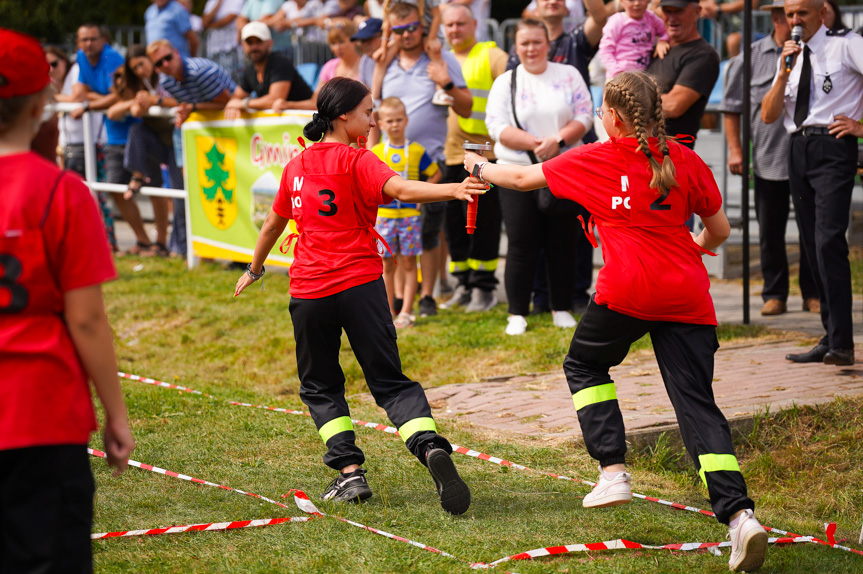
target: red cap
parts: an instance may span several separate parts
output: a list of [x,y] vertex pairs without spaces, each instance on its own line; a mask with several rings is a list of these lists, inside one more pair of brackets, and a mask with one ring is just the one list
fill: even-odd
[[0,28],[0,98],[9,98],[34,94],[45,88],[51,82],[49,74],[50,67],[46,59],[44,51],[38,41],[30,36],[12,30]]

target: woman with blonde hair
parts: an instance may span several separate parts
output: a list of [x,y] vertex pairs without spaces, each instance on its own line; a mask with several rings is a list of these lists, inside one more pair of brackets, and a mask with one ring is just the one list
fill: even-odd
[[[593,221],[602,231],[604,266],[600,271],[595,294],[576,330],[563,366],[589,454],[600,462],[601,476],[582,504],[589,508],[613,506],[628,503],[632,497],[629,474],[625,470],[625,429],[609,369],[622,362],[634,342],[649,332],[665,386],[676,412],[683,441],[705,485],[718,521],[728,524],[732,547],[729,567],[735,571],[756,569],[763,563],[767,544],[767,534],[756,519],[734,451],[727,422],[715,403],[712,386],[717,324],[707,274],[700,257],[722,244],[731,231],[721,206],[722,198],[709,168],[694,152],[666,137],[660,87],[653,77],[642,72],[624,72],[606,84],[603,105],[597,111],[610,140],[581,147],[537,165],[525,166],[493,164],[467,152],[464,167],[485,181],[523,191],[548,186],[555,196],[582,203],[594,217],[585,227],[592,241]],[[706,227],[697,237],[684,225],[691,213],[699,214]]]
[[320,87],[335,76],[347,77],[355,80],[359,79],[359,66],[361,54],[356,45],[350,38],[357,33],[358,27],[351,20],[340,18],[332,21],[327,34],[327,41],[334,57],[323,65],[320,72],[318,82]]

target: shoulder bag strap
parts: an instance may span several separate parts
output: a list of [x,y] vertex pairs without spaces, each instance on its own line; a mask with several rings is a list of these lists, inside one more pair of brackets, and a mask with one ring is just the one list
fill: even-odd
[[[511,81],[511,103],[513,119],[517,128],[524,131],[517,117],[516,108],[517,73],[517,67],[512,70]],[[525,150],[533,164],[540,163],[537,157],[532,150]]]

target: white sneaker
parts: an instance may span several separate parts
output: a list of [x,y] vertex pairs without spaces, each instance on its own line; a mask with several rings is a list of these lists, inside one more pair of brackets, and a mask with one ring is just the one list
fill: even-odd
[[507,326],[505,331],[507,335],[521,335],[525,333],[527,325],[527,322],[524,316],[516,315],[510,315],[507,319]]
[[553,324],[557,327],[562,328],[573,328],[577,326],[577,323],[573,316],[567,311],[562,310],[560,311],[552,311],[553,320]]
[[469,303],[465,308],[465,312],[484,312],[493,308],[499,302],[493,290],[488,290],[488,291],[478,288],[474,288],[471,293],[471,299]]
[[733,571],[744,571],[748,572],[756,570],[761,567],[764,561],[768,542],[768,537],[767,533],[755,517],[752,509],[747,509],[740,515],[736,528],[729,527],[728,537],[732,543],[732,550],[729,562],[729,569]]
[[446,301],[440,304],[438,308],[445,309],[449,309],[461,306],[464,306],[469,304],[471,300],[471,291],[461,284],[456,286],[456,287],[451,297]]
[[606,479],[601,470],[599,479],[592,491],[586,495],[583,501],[583,507],[588,508],[602,508],[620,505],[628,503],[632,500],[631,483],[631,475],[625,471],[619,473],[611,480]]

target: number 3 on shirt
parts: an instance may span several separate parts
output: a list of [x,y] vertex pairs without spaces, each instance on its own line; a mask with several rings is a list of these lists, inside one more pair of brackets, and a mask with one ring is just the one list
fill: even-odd
[[338,208],[334,202],[336,195],[332,190],[324,189],[318,192],[319,197],[324,197],[322,204],[327,210],[319,209],[317,213],[321,216],[332,216],[336,215]]
[[19,259],[12,255],[0,253],[0,314],[11,314],[23,311],[26,307],[29,300],[29,294],[25,287],[17,283],[22,271],[22,267]]

